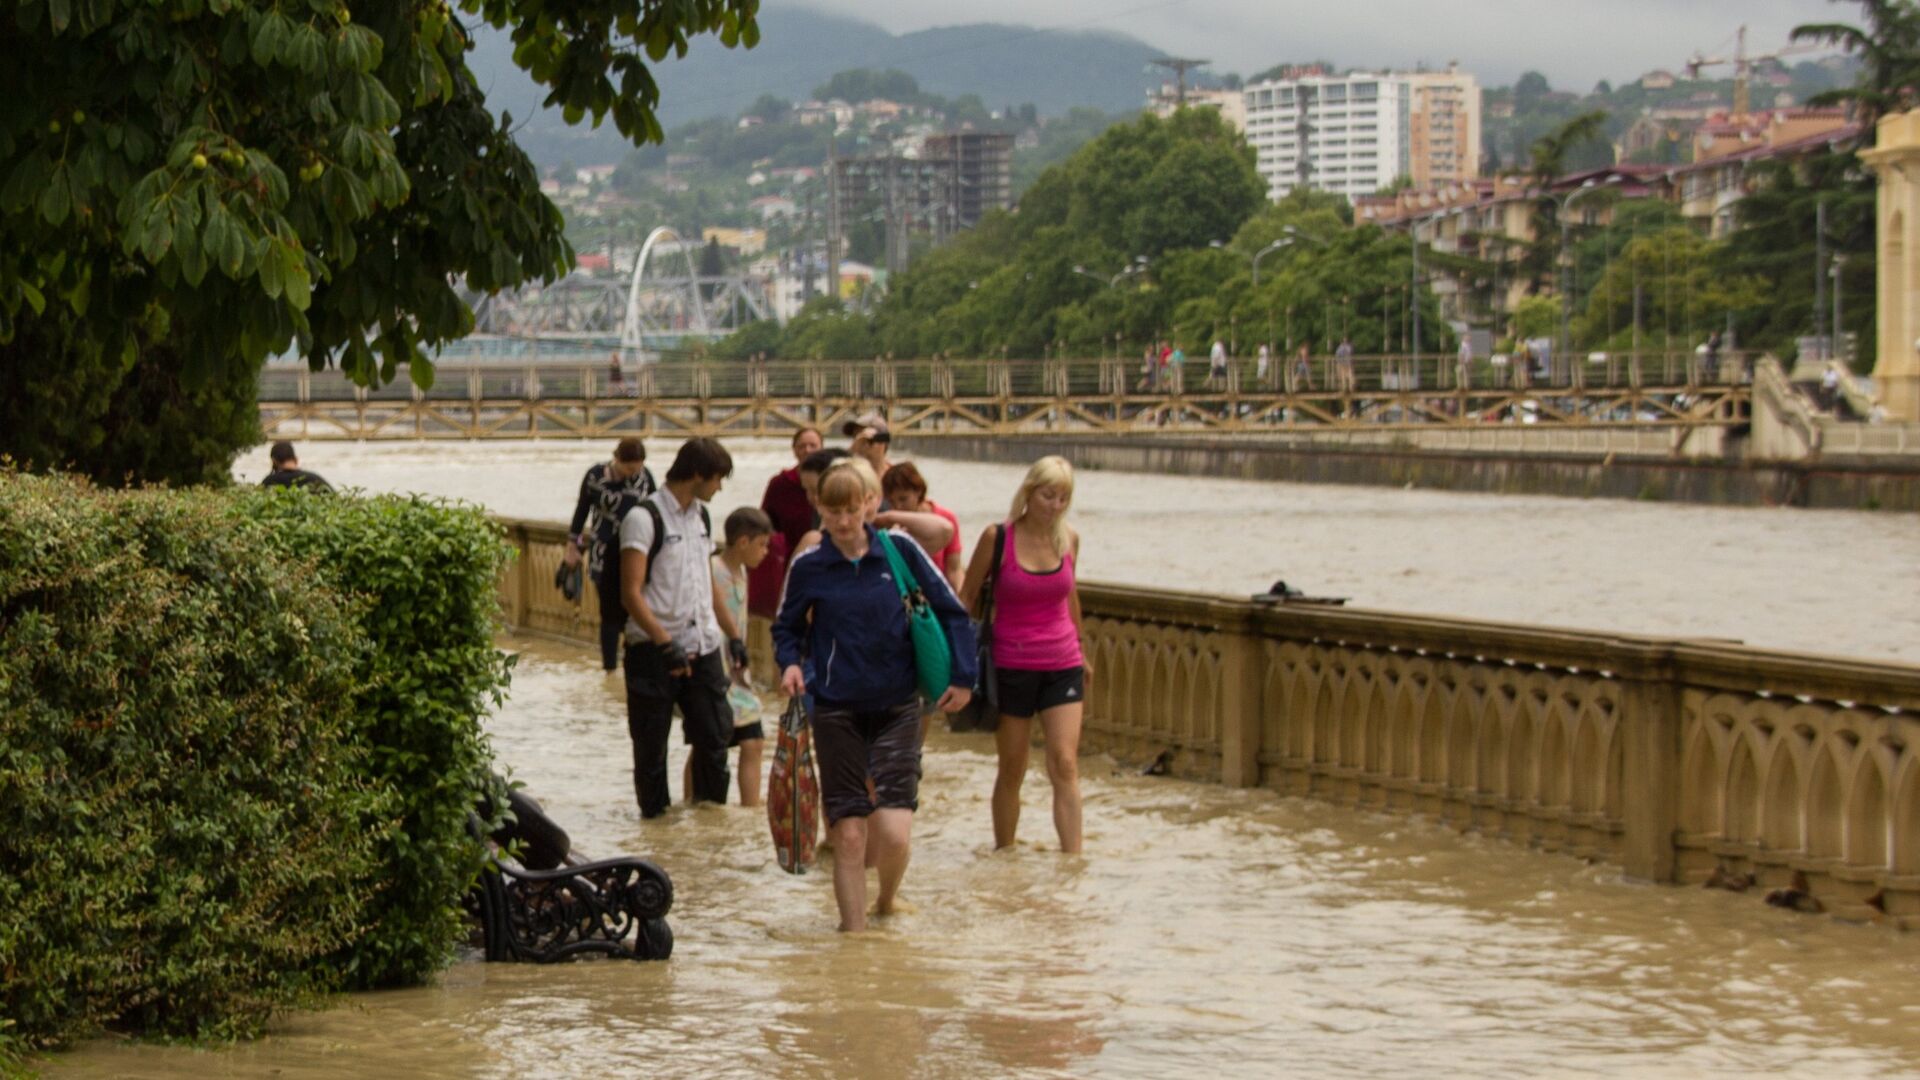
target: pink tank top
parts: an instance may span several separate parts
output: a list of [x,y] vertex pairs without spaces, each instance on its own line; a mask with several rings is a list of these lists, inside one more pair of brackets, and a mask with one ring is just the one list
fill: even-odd
[[994,664],[1011,670],[1058,671],[1083,665],[1080,641],[1068,609],[1075,582],[1072,552],[1065,552],[1060,566],[1048,573],[1033,573],[1022,568],[1016,555],[1013,526],[1004,529],[1002,560],[996,585],[992,632]]

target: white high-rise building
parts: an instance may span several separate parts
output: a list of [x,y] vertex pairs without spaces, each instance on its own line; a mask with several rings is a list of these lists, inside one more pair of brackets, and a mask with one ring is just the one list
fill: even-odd
[[1354,196],[1371,194],[1411,171],[1409,141],[1411,89],[1406,81],[1389,75],[1362,73],[1342,75],[1311,74],[1254,83],[1244,87],[1248,140],[1256,149],[1258,170],[1267,181],[1270,199],[1278,199],[1297,186]]
[[1352,198],[1373,193],[1403,177],[1423,182],[1477,176],[1479,93],[1472,76],[1451,69],[1446,73],[1349,73],[1342,76],[1310,71],[1245,86],[1246,136],[1257,152],[1257,169],[1267,182],[1269,198],[1278,199],[1297,186],[1332,192]]

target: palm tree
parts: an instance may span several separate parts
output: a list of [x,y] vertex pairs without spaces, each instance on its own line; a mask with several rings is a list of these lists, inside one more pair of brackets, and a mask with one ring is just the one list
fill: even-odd
[[1832,90],[1813,97],[1811,105],[1847,104],[1872,138],[1873,123],[1882,115],[1911,108],[1920,100],[1920,9],[1910,0],[1856,0],[1863,10],[1865,28],[1841,23],[1817,23],[1798,26],[1790,33],[1793,40],[1826,43],[1863,58],[1863,70],[1857,86]]
[[1553,183],[1564,173],[1567,158],[1576,147],[1603,136],[1608,113],[1602,109],[1574,117],[1531,143],[1528,175],[1536,195],[1531,220],[1532,238],[1521,261],[1522,268],[1529,278],[1529,292],[1537,293],[1550,277],[1558,242],[1558,204],[1549,195]]

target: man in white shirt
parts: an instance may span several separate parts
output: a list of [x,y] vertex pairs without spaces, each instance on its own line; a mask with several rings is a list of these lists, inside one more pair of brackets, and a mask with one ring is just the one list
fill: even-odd
[[1210,349],[1210,365],[1209,374],[1206,384],[1207,388],[1213,388],[1217,385],[1224,386],[1227,380],[1228,356],[1226,346],[1221,340],[1216,338]]
[[666,757],[673,709],[679,706],[690,751],[693,801],[726,802],[729,779],[727,754],[734,719],[728,701],[727,652],[745,663],[745,645],[711,574],[712,530],[706,506],[732,471],[731,457],[716,439],[694,438],[682,445],[661,489],[624,517],[620,536],[623,602],[629,616],[625,660],[629,729],[633,745],[635,790],[642,818],[658,817],[670,806]]

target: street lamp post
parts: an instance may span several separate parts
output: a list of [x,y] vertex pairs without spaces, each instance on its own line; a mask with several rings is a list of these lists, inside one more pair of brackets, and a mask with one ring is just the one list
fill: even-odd
[[1109,287],[1116,287],[1119,282],[1130,276],[1144,272],[1147,268],[1149,261],[1147,256],[1142,255],[1136,257],[1119,271],[1107,278],[1086,269],[1083,265],[1076,265],[1071,268],[1071,272],[1105,284]]
[[1617,181],[1618,176],[1611,176],[1597,183],[1590,178],[1582,183],[1580,188],[1560,196],[1547,196],[1556,204],[1560,225],[1561,299],[1561,331],[1558,352],[1565,357],[1568,364],[1572,365],[1571,352],[1570,321],[1572,298],[1568,280],[1570,268],[1568,250],[1570,238],[1570,221],[1567,215],[1573,203],[1582,196],[1598,190]]
[[[1251,264],[1251,283],[1254,288],[1258,288],[1260,262],[1268,255],[1294,243],[1294,238],[1288,237],[1273,241],[1249,257]],[[1232,251],[1223,241],[1215,240],[1209,242],[1209,247],[1219,250]]]
[[1830,257],[1828,272],[1832,279],[1832,315],[1830,329],[1830,339],[1832,343],[1828,355],[1835,359],[1845,359],[1841,352],[1843,340],[1842,321],[1842,270],[1847,258],[1846,253],[1836,252]]

